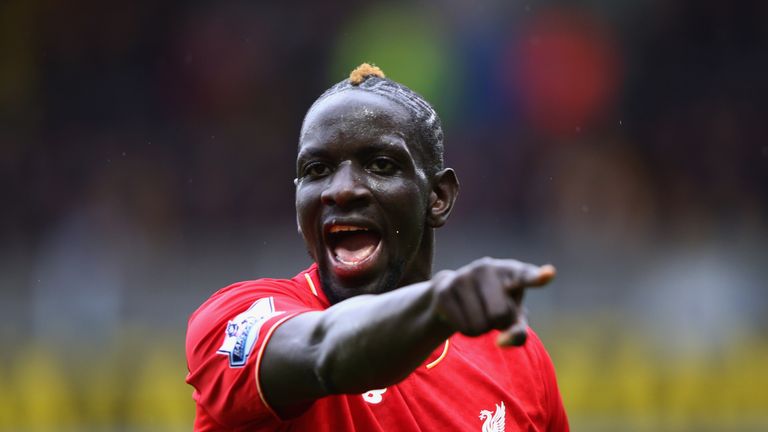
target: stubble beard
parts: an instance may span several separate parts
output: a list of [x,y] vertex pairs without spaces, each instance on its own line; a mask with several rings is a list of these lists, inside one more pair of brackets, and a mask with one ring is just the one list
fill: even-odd
[[321,288],[332,305],[355,296],[363,294],[379,294],[391,291],[398,288],[406,267],[405,260],[402,259],[387,267],[386,275],[380,283],[370,289],[363,291],[337,286],[325,272],[319,269],[319,273],[321,284]]

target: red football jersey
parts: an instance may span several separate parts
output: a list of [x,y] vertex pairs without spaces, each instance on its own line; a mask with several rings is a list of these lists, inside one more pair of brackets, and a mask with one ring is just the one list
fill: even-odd
[[336,395],[318,399],[304,413],[293,419],[282,420],[272,410],[261,393],[258,372],[262,353],[274,330],[284,321],[302,312],[327,309],[330,304],[320,288],[317,267],[313,266],[289,280],[263,279],[235,284],[218,291],[190,316],[186,344],[189,373],[186,381],[195,388],[193,395],[197,408],[195,431],[427,431],[438,430],[461,431],[569,431],[551,361],[540,340],[532,330],[524,347],[501,349],[495,345],[496,331],[472,338],[457,333],[435,350],[425,362],[399,384],[382,389],[373,389],[361,395]]

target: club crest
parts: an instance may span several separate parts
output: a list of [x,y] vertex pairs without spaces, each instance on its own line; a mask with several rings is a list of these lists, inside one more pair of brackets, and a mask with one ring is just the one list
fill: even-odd
[[480,410],[479,420],[484,420],[482,427],[482,432],[505,432],[505,406],[503,400],[500,405],[496,403],[496,409],[494,413],[488,410]]

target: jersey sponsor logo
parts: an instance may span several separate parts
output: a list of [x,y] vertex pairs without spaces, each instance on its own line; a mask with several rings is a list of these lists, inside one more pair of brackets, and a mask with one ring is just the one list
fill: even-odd
[[484,420],[482,427],[482,432],[505,432],[505,408],[503,400],[500,405],[496,403],[496,409],[494,413],[488,410],[481,410],[479,416],[480,420]]
[[219,354],[228,355],[230,367],[241,367],[245,365],[254,345],[258,339],[259,331],[264,322],[273,317],[283,313],[284,312],[274,310],[274,302],[273,297],[267,297],[256,301],[245,311],[239,314],[234,318],[228,322],[225,331],[224,340],[217,352]]
[[388,390],[385,388],[383,389],[377,389],[371,390],[361,395],[364,400],[369,403],[373,404],[377,404],[381,403],[383,399],[383,394]]

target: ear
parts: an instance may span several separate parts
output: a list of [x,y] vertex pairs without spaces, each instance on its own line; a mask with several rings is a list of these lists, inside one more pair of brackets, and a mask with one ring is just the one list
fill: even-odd
[[427,222],[430,227],[435,228],[443,226],[447,220],[451,212],[458,195],[459,188],[459,184],[455,171],[449,167],[433,175],[427,218]]

